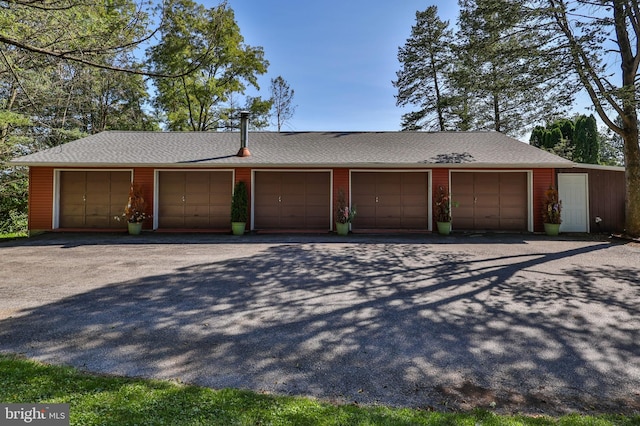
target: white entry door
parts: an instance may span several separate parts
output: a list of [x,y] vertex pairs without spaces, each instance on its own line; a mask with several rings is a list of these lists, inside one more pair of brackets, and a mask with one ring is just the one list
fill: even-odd
[[558,187],[559,197],[562,202],[562,223],[560,229],[561,232],[589,232],[588,205],[588,174],[559,173],[558,176]]

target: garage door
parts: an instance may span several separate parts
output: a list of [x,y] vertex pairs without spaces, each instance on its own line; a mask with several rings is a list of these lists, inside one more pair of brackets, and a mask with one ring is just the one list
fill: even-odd
[[255,209],[254,228],[259,229],[286,229],[329,230],[331,222],[330,199],[330,172],[280,172],[260,171],[255,173]]
[[233,186],[233,175],[231,171],[160,171],[158,178],[158,228],[189,229],[221,229],[230,227],[230,206]]
[[61,171],[59,177],[60,204],[59,217],[59,228],[125,228],[126,224],[115,219],[121,215],[127,202],[131,179],[131,171]]
[[451,183],[452,201],[457,204],[452,208],[452,226],[458,230],[484,230],[527,231],[528,227],[527,178],[527,172],[488,172],[484,173],[468,172],[452,172],[451,177]]
[[351,178],[352,203],[357,208],[357,215],[352,224],[352,229],[428,229],[428,211],[429,203],[428,190],[429,184],[428,173],[424,172],[353,172]]

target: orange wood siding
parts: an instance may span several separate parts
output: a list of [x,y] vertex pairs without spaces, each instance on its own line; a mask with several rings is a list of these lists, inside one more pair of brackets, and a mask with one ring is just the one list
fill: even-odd
[[41,230],[51,230],[53,219],[53,179],[54,175],[53,168],[49,167],[30,167],[29,172],[29,188],[28,211],[28,228],[30,231]]
[[350,205],[350,176],[349,169],[345,168],[333,168],[333,177],[332,198],[333,202],[332,209],[332,216],[331,225],[332,229],[334,228],[335,216],[335,211],[337,206],[339,189],[342,189],[344,191],[345,199]]
[[435,231],[437,225],[435,220],[433,206],[433,195],[437,193],[438,187],[441,186],[448,189],[449,193],[452,191],[449,187],[449,175],[450,170],[445,168],[437,168],[431,170],[432,178],[432,198],[431,203],[432,227]]
[[555,169],[533,169],[533,211],[532,211],[534,222],[534,232],[542,232],[544,228],[542,217],[542,211],[544,199],[544,192],[551,186],[557,189],[557,184],[555,178]]
[[[141,186],[146,204],[146,212],[149,216],[153,214],[154,198],[154,168],[134,168],[133,178],[135,183]],[[153,229],[153,220],[149,219],[143,225],[143,229]]]
[[249,187],[251,183],[251,169],[249,168],[236,168],[235,171],[235,182],[244,181],[247,185]]
[[445,188],[449,186],[449,169],[436,168],[431,170],[432,178],[432,194],[437,190],[438,186],[442,185]]

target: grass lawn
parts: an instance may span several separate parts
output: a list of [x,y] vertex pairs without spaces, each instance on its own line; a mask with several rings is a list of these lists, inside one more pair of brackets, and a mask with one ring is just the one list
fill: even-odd
[[0,403],[70,403],[70,424],[75,425],[269,425],[500,425],[640,425],[640,417],[608,416],[595,417],[574,415],[557,418],[545,417],[501,416],[485,411],[476,411],[469,413],[443,413],[381,407],[336,406],[311,399],[274,396],[233,389],[217,390],[163,381],[101,376],[82,373],[72,368],[46,365],[9,355],[0,355]]
[[25,238],[27,235],[26,231],[22,231],[20,232],[4,233],[0,233],[0,241],[5,240],[20,238]]

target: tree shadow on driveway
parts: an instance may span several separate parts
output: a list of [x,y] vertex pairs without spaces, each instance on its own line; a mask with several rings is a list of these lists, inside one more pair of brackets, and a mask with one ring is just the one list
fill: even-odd
[[610,245],[589,244],[555,252],[541,252],[507,249],[502,253],[468,253],[454,247],[423,244],[341,244],[307,243],[269,245],[257,256],[186,265],[168,274],[147,274],[132,280],[114,283],[25,311],[0,322],[0,350],[21,353],[47,362],[62,363],[101,373],[174,379],[216,388],[232,387],[284,394],[309,395],[337,402],[437,408],[470,408],[478,404],[497,404],[497,409],[554,412],[563,410],[632,412],[639,409],[640,369],[640,308],[639,267],[595,264]]

